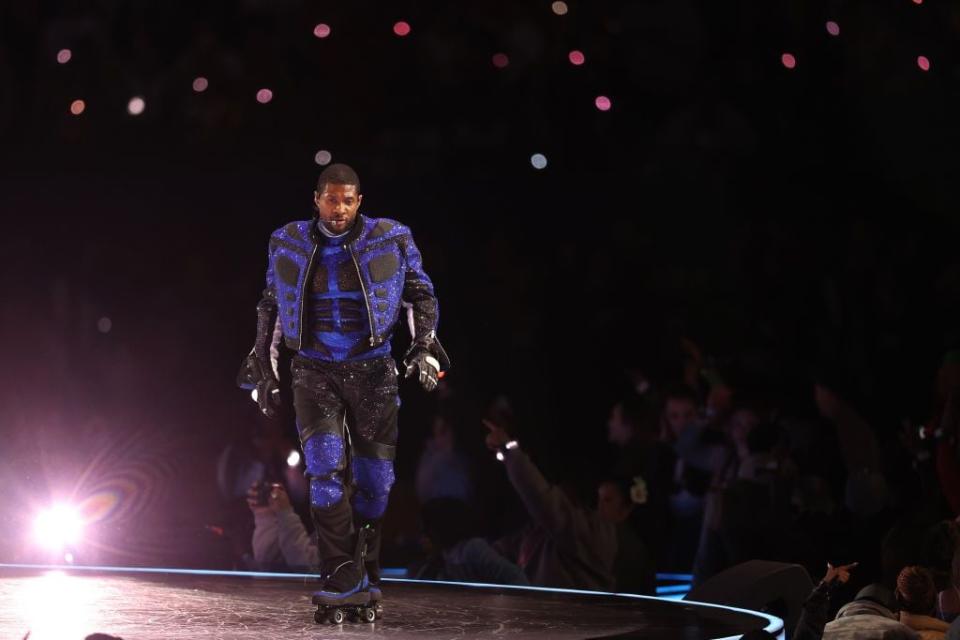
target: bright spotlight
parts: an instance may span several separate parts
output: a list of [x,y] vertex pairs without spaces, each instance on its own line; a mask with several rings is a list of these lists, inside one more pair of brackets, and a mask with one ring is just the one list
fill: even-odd
[[39,544],[49,549],[60,550],[69,545],[75,544],[80,538],[83,528],[83,523],[75,508],[64,505],[57,505],[38,514],[34,526],[35,538]]
[[301,458],[300,454],[297,450],[292,450],[288,456],[287,461],[288,466],[293,468],[298,466],[300,462]]

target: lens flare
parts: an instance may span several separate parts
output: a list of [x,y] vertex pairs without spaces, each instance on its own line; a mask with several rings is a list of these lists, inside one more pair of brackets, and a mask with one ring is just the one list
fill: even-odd
[[69,545],[77,544],[83,531],[83,522],[76,508],[60,504],[38,513],[34,525],[34,533],[36,541],[43,547],[54,550],[59,550]]

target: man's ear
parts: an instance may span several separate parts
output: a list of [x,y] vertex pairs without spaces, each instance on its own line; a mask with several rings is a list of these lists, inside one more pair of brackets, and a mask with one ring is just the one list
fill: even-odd
[[363,196],[362,194],[358,194],[357,206],[358,206],[359,208],[360,204],[362,204]]

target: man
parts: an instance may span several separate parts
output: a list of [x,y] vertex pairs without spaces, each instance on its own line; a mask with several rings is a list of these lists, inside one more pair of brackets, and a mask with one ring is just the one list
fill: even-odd
[[[310,484],[311,506],[324,578],[323,597],[348,597],[379,581],[379,522],[384,513],[394,477],[393,466],[397,436],[397,368],[390,354],[390,340],[402,308],[405,312],[413,340],[404,357],[405,376],[415,375],[425,390],[432,391],[450,362],[436,336],[439,306],[409,229],[394,220],[369,218],[358,213],[362,200],[358,175],[348,166],[335,163],[321,173],[314,196],[316,215],[312,220],[292,222],[273,232],[269,244],[266,288],[258,305],[257,339],[240,377],[241,386],[254,389],[254,396],[265,416],[277,416],[280,398],[276,364],[280,337],[295,353],[291,366],[294,406]],[[360,529],[366,533],[366,566],[353,560]]]

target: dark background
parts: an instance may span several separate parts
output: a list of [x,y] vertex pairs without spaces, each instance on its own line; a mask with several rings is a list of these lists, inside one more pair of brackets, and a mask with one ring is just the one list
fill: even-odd
[[[960,6],[945,2],[722,2],[687,0],[570,2],[567,16],[553,15],[549,2],[272,2],[12,1],[0,6],[0,291],[0,481],[0,505],[9,532],[28,527],[31,510],[55,497],[82,497],[100,482],[121,486],[119,506],[103,522],[98,560],[216,565],[204,545],[227,518],[214,467],[225,444],[263,429],[257,409],[233,383],[253,336],[269,233],[284,222],[309,217],[320,148],[359,171],[366,215],[397,218],[412,228],[441,302],[440,335],[455,364],[447,381],[475,408],[500,392],[511,396],[527,447],[543,452],[548,473],[602,471],[606,416],[627,383],[625,368],[640,367],[666,379],[679,375],[681,336],[773,389],[794,414],[813,414],[813,380],[828,380],[882,431],[928,417],[932,381],[943,350],[960,344],[957,177]],[[409,482],[435,400],[404,384],[398,491]],[[479,449],[483,430],[467,409],[459,434],[466,446]],[[0,543],[0,559],[30,559],[29,548],[14,537]],[[147,100],[144,114],[131,117],[125,107],[135,94]],[[571,48],[584,51],[587,63],[577,68],[566,60]],[[203,75],[211,84],[205,93],[191,91],[192,78]],[[413,26],[405,39],[390,31],[400,18]],[[528,159],[539,151],[550,164],[537,172]],[[319,21],[332,27],[329,39],[311,35]],[[609,113],[593,107],[601,93],[613,101]],[[507,53],[510,65],[497,70],[490,56]],[[269,105],[254,99],[263,86],[274,91]],[[88,105],[79,117],[68,110],[78,97]],[[796,69],[780,64],[784,51],[796,55]],[[840,36],[827,35],[825,21],[838,21]],[[55,60],[63,47],[74,55],[66,65]],[[928,73],[917,67],[918,54],[932,61]],[[295,435],[290,411],[283,428]],[[407,346],[401,329],[394,350]]]

